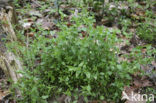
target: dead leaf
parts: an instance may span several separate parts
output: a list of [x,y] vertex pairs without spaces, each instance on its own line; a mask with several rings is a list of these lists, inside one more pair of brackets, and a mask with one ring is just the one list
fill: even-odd
[[134,14],[131,14],[131,17],[134,19],[139,20],[140,19],[138,15]]
[[139,2],[140,5],[146,5],[146,2],[144,1]]
[[29,19],[25,19],[20,21],[19,22],[25,30],[30,29],[31,26],[33,25],[34,21],[32,18],[27,18]]
[[141,84],[143,83],[138,80],[136,78],[133,82],[133,83],[136,87],[137,88],[143,87],[141,86],[144,84]]
[[28,23],[23,23],[23,25],[22,25],[24,29],[29,29],[33,23],[34,22],[26,22]]
[[40,3],[36,0],[32,0],[31,7],[34,8],[41,7]]
[[134,76],[133,79],[133,83],[136,89],[139,88],[146,87],[153,86],[152,82],[148,79],[150,78],[146,76],[139,77],[141,76]]
[[5,91],[0,90],[0,100],[1,100],[7,95],[11,93],[7,90]]
[[53,25],[53,23],[49,20],[45,18],[40,18],[42,19],[38,19],[36,23],[36,24],[41,26],[44,30],[48,30],[52,29]]
[[145,48],[141,49],[142,54],[143,53],[146,53],[147,49]]
[[152,65],[156,68],[156,62],[154,61],[152,61]]
[[26,33],[26,36],[30,37],[34,37],[34,33],[30,32],[31,33]]
[[71,27],[72,25],[72,23],[67,23],[67,27]]
[[43,17],[43,15],[38,11],[34,9],[31,10],[27,13],[31,16]]
[[142,86],[142,87],[146,87],[153,86],[153,84],[148,80],[144,80]]

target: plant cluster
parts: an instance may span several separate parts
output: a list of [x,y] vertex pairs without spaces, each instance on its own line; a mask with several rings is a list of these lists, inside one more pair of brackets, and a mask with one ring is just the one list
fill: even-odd
[[155,30],[156,26],[156,22],[149,18],[150,19],[148,19],[144,22],[139,24],[138,28],[137,29],[137,35],[139,35],[139,37],[149,43],[153,43],[156,42],[155,40],[156,36],[156,28]]
[[[140,64],[150,63],[151,59],[147,58],[143,59],[142,51],[143,47],[139,46],[137,48],[133,48],[134,51],[132,53],[126,54],[128,60],[119,62],[118,53],[119,50],[115,47],[118,40],[115,33],[110,31],[103,26],[94,26],[95,20],[93,16],[87,11],[88,7],[94,9],[92,10],[99,11],[96,9],[100,9],[109,17],[114,17],[108,19],[114,21],[116,17],[120,16],[120,23],[123,32],[127,32],[127,29],[132,26],[131,19],[126,17],[126,10],[119,10],[115,8],[109,10],[109,5],[104,4],[104,0],[82,0],[82,2],[88,6],[86,10],[81,9],[77,15],[71,16],[70,26],[68,22],[59,22],[58,26],[60,30],[54,34],[43,30],[41,27],[38,32],[33,39],[28,39],[26,43],[31,43],[24,46],[19,42],[15,42],[11,44],[12,49],[15,45],[14,53],[18,51],[22,58],[25,67],[25,71],[18,71],[24,75],[15,86],[14,88],[18,88],[21,92],[22,96],[19,100],[19,102],[26,103],[47,103],[49,99],[54,97],[56,98],[63,94],[74,98],[72,102],[77,101],[81,95],[86,103],[90,100],[102,100],[109,101],[120,102],[122,92],[124,86],[129,85],[131,79],[130,75],[134,73],[139,67],[140,69]],[[137,34],[142,38],[146,40],[151,42],[154,40],[156,32],[152,24],[145,22],[139,25],[137,29]],[[60,8],[61,0],[53,0],[58,13],[60,13],[62,20],[63,16]],[[152,13],[148,12],[147,14],[149,17],[153,17]],[[49,37],[55,37],[52,35],[57,35],[57,38],[46,38]],[[149,55],[153,54],[148,49]],[[133,2],[135,0],[129,0],[129,2]],[[120,14],[123,14],[121,18]],[[25,37],[21,39],[25,40]],[[70,3],[70,0],[67,1]]]
[[59,26],[61,30],[58,34],[57,38],[50,39],[40,35],[30,44],[29,48],[23,47],[23,46],[19,48],[23,56],[24,62],[26,66],[26,71],[22,72],[24,76],[21,80],[22,82],[17,83],[16,88],[18,87],[22,92],[23,97],[21,101],[32,103],[41,102],[46,103],[47,99],[54,96],[58,96],[64,94],[70,96],[74,96],[76,101],[80,96],[83,96],[85,101],[99,99],[101,100],[114,101],[116,102],[120,100],[123,88],[126,85],[128,85],[131,79],[130,74],[134,72],[134,69],[130,67],[126,61],[118,63],[117,57],[115,53],[117,50],[114,45],[117,40],[116,34],[107,30],[102,26],[97,26],[96,28],[92,25],[95,21],[93,17],[88,15],[86,10],[84,14],[83,10],[77,17],[72,18],[73,25],[69,27],[70,26],[65,25],[68,23],[62,23]]

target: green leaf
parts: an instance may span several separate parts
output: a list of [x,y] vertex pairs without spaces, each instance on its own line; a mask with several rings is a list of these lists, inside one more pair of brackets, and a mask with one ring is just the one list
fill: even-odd
[[104,96],[100,96],[100,100],[104,100]]
[[85,73],[88,79],[90,79],[91,76],[90,72],[87,72]]
[[86,89],[88,89],[86,90],[90,92],[91,90],[91,86],[89,84]]
[[46,99],[50,96],[46,95],[41,97],[43,98],[41,99]]
[[82,68],[78,67],[68,66],[70,72],[71,71],[77,71],[81,69]]
[[78,78],[81,72],[82,71],[77,71],[76,74],[76,78]]

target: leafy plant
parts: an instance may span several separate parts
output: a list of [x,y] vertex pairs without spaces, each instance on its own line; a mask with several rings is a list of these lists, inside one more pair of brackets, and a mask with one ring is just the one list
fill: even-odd
[[137,33],[141,39],[145,40],[146,42],[153,43],[155,42],[156,35],[156,31],[155,26],[156,28],[156,22],[150,19],[147,19],[146,22],[142,23],[140,23],[139,27],[137,29]]
[[69,96],[75,96],[75,99],[82,95],[85,99],[85,101],[90,100],[100,99],[102,100],[113,101],[117,102],[120,101],[122,91],[124,86],[129,84],[131,78],[129,74],[134,72],[132,71],[135,69],[131,69],[128,62],[124,61],[119,63],[115,52],[117,49],[114,44],[117,42],[117,38],[115,34],[107,30],[102,26],[93,27],[94,20],[93,16],[88,16],[88,12],[84,10],[76,16],[71,19],[73,23],[70,27],[65,23],[61,23],[59,26],[61,30],[58,34],[58,37],[51,39],[41,35],[37,36],[35,40],[33,40],[29,47],[19,46],[19,50],[21,51],[25,65],[26,71],[22,72],[24,76],[15,86],[16,88],[18,87],[22,92],[22,97],[20,101],[24,103],[28,102],[34,103],[38,102],[43,101],[43,103],[49,98],[55,96],[62,95],[60,94],[65,94]]

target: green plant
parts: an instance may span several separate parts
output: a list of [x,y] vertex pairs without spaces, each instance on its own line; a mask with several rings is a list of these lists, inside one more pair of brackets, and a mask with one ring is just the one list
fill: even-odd
[[98,26],[94,29],[93,24],[95,21],[92,16],[88,16],[88,13],[85,11],[83,11],[76,16],[78,17],[73,17],[72,20],[73,24],[69,28],[66,24],[68,23],[61,23],[59,26],[61,30],[58,34],[58,37],[54,39],[47,38],[41,35],[36,37],[28,47],[24,47],[19,45],[18,47],[22,54],[24,63],[26,70],[25,72],[22,72],[24,76],[15,86],[19,88],[22,92],[22,97],[20,102],[27,103],[25,102],[34,103],[42,101],[46,102],[47,98],[60,95],[61,94],[65,94],[69,96],[75,96],[75,100],[79,96],[83,96],[87,102],[87,99],[92,100],[99,99],[103,100],[112,101],[118,102],[120,100],[122,91],[124,86],[129,84],[131,78],[129,74],[133,73],[133,69],[129,68],[129,63],[125,62],[118,63],[117,57],[114,51],[118,50],[114,45],[117,40],[116,34],[109,31],[105,30],[103,26]]
[[[48,97],[48,95],[51,89],[46,86],[45,84],[41,83],[40,79],[36,76],[32,75],[34,74],[29,71],[25,72],[21,72],[19,73],[23,74],[24,77],[20,79],[19,84],[15,84],[12,86],[12,90],[19,89],[21,92],[22,96],[19,100],[19,98],[16,98],[17,102],[20,103],[39,103],[37,102],[42,103],[47,103],[47,100],[46,100]],[[15,93],[14,90],[12,94],[14,94]],[[42,91],[42,95],[41,93],[40,91]]]
[[156,28],[156,22],[154,20],[147,18],[149,19],[145,19],[147,20],[143,23],[140,23],[137,29],[137,35],[139,35],[139,37],[147,42],[152,43],[156,42],[155,41],[156,35],[156,31],[155,26]]
[[153,11],[147,10],[146,9],[145,15],[149,18],[151,18],[156,19],[156,18]]
[[[44,80],[51,80],[49,81],[44,81],[52,85],[53,93],[58,92],[58,94],[64,93],[67,95],[71,96],[72,93],[76,93],[76,90],[80,90],[82,96],[86,97],[90,97],[93,99],[97,99],[104,98],[104,99],[117,101],[121,95],[122,87],[129,82],[126,80],[131,78],[127,74],[129,71],[123,67],[127,66],[124,64],[117,64],[117,59],[115,55],[111,49],[114,49],[113,45],[116,38],[114,34],[110,34],[109,31],[105,32],[103,27],[93,28],[93,21],[92,17],[88,17],[83,13],[77,18],[73,18],[74,24],[69,29],[66,25],[60,26],[62,31],[59,34],[58,38],[52,40],[52,44],[56,45],[53,45],[47,50],[46,55],[41,55],[42,64],[37,69],[42,71],[40,75]],[[80,27],[84,25],[81,29]]]

